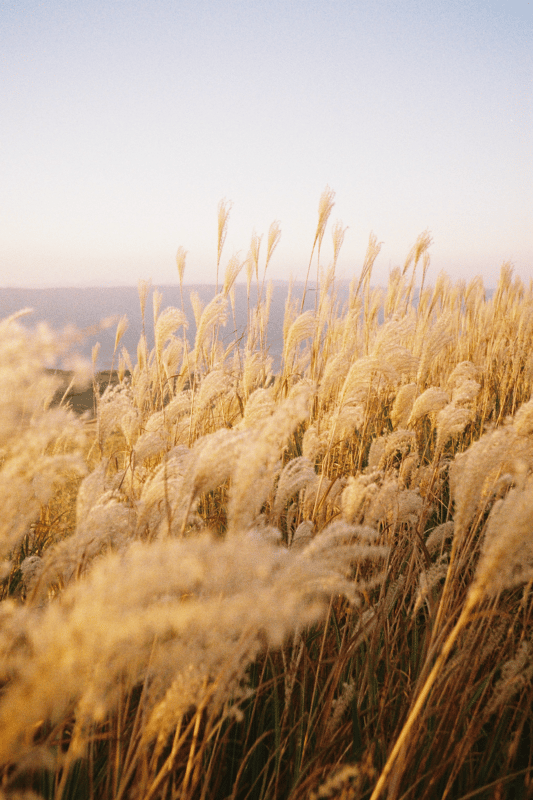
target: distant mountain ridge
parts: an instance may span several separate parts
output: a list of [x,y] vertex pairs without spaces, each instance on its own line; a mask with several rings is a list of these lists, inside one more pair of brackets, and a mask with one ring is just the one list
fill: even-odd
[[[32,308],[33,312],[20,320],[27,328],[45,320],[54,330],[61,330],[70,324],[81,330],[91,331],[79,349],[82,355],[90,359],[92,348],[96,342],[100,342],[100,352],[96,366],[98,370],[111,369],[117,321],[126,313],[130,325],[120,342],[119,349],[125,345],[135,364],[137,344],[142,331],[142,321],[137,287],[127,287],[47,288],[43,289],[9,288],[0,289],[0,320],[24,308]],[[273,288],[268,337],[272,356],[279,361],[283,346],[283,321],[289,281],[272,281]],[[179,285],[152,286],[146,304],[146,333],[149,346],[153,347],[153,290],[157,289],[163,296],[161,310],[172,305],[181,309],[181,298]],[[186,336],[193,347],[196,328],[190,297],[191,292],[197,292],[204,306],[215,296],[215,284],[184,285],[184,309],[188,322]],[[237,336],[243,332],[247,325],[247,300],[245,284],[236,284],[235,289],[235,319]],[[226,328],[221,331],[223,339],[229,343],[234,338],[235,332],[231,308]],[[305,308],[313,308],[315,300],[314,285],[308,289]],[[108,329],[95,331],[95,327],[102,321],[111,317],[116,322]],[[250,303],[253,308],[257,297],[255,284],[251,290]],[[304,284],[294,286],[294,296],[301,297]],[[340,287],[339,294],[345,294]]]

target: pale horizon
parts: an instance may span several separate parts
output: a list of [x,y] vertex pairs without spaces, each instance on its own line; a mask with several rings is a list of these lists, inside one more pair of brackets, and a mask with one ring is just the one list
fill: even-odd
[[520,0],[406,2],[333,0],[281,2],[190,0],[80,5],[61,0],[48,7],[31,0],[2,3],[3,58],[0,67],[0,162],[3,190],[0,202],[0,286],[22,288],[77,286],[135,286],[141,278],[157,286],[178,284],[175,256],[179,246],[188,251],[184,280],[187,285],[216,283],[217,207],[222,198],[232,203],[219,277],[234,254],[245,260],[253,230],[263,236],[260,265],[264,263],[269,225],[277,219],[283,234],[267,271],[267,280],[305,279],[316,228],[319,198],[327,185],[335,192],[335,202],[321,252],[321,266],[327,268],[332,256],[331,229],[339,219],[347,230],[337,266],[337,278],[348,280],[360,273],[371,231],[382,244],[371,283],[385,286],[391,268],[402,266],[418,235],[428,229],[433,239],[427,282],[433,285],[442,270],[453,280],[481,278],[488,289],[496,284],[503,262],[511,262],[515,275],[527,283],[533,272],[533,33],[531,3]]

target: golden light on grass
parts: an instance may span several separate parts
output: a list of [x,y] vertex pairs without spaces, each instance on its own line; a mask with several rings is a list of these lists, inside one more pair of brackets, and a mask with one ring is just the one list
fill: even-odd
[[[229,259],[220,293],[218,274],[231,205],[223,200],[218,215],[217,292],[207,305],[191,296],[197,336],[189,343],[184,308],[165,308],[163,295],[153,292],[155,349],[147,345],[145,311],[150,285],[138,285],[143,325],[135,359],[122,347],[118,372],[97,402],[94,424],[73,413],[54,366],[75,344],[75,336],[22,327],[22,313],[0,322],[0,580],[0,758],[2,798],[213,800],[410,797],[525,796],[531,793],[533,672],[533,356],[533,286],[524,287],[505,264],[495,294],[486,293],[481,280],[453,283],[444,273],[428,286],[430,233],[422,233],[385,290],[372,287],[372,268],[381,247],[373,234],[344,306],[339,303],[334,269],[346,230],[336,223],[329,268],[319,270],[315,309],[303,312],[303,299],[291,285],[285,309],[282,365],[273,375],[267,328],[273,289],[264,277],[282,233],[277,221],[270,227],[264,260],[254,231],[247,260]],[[220,335],[237,275],[246,264],[248,329],[241,339],[223,347]],[[324,258],[324,236],[335,196],[328,186],[322,196],[311,257]],[[179,248],[176,265],[182,291],[186,252]],[[115,353],[126,327],[125,316],[117,327]]]

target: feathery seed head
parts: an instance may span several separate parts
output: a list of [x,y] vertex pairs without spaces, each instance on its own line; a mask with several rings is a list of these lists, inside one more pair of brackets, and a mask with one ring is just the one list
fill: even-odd
[[474,596],[493,596],[504,589],[513,587],[533,579],[533,480],[530,475],[523,488],[512,488],[503,500],[497,500],[492,509],[487,523],[480,557],[471,591]]
[[384,462],[386,449],[386,436],[377,437],[372,440],[368,456],[367,465],[367,470],[372,471],[380,469]]
[[100,342],[96,342],[91,351],[91,359],[93,371],[94,373],[96,370],[96,365],[101,346]]
[[161,305],[163,297],[162,293],[155,289],[152,297],[153,305],[153,314],[154,324],[156,324],[158,319]]
[[415,401],[418,394],[418,389],[416,383],[410,383],[401,387],[397,392],[391,411],[391,421],[394,428],[404,428],[407,424]]
[[426,335],[425,333],[422,345],[419,366],[416,378],[417,384],[422,387],[426,382],[430,374],[431,370],[435,368],[435,362],[440,353],[454,341],[453,324],[452,315],[448,312],[444,312]]
[[280,516],[287,501],[295,494],[306,487],[316,476],[314,467],[311,461],[303,456],[300,456],[293,459],[286,464],[281,473],[276,491],[274,502],[272,508],[272,514],[275,519]]
[[438,387],[430,387],[423,392],[415,401],[412,408],[407,424],[410,426],[415,425],[418,420],[427,415],[442,410],[449,402],[448,394]]
[[198,362],[203,348],[208,344],[208,341],[217,325],[225,325],[228,319],[227,302],[227,298],[222,292],[212,299],[202,312],[197,328],[194,347],[196,360]]
[[448,556],[445,554],[438,558],[436,562],[431,564],[427,569],[422,570],[419,576],[418,587],[418,591],[413,612],[416,612],[434,588],[441,580],[445,579],[448,569]]
[[533,664],[531,644],[522,639],[515,655],[502,665],[500,677],[494,688],[493,695],[486,707],[483,716],[487,719],[522,690],[526,689],[529,685],[533,676]]
[[490,430],[463,453],[457,455],[450,469],[450,490],[455,503],[455,525],[456,535],[462,536],[479,508],[485,507],[499,487],[499,482],[502,476],[510,475],[507,486],[510,480],[516,480],[522,484],[525,473],[533,463],[532,448],[527,438],[518,435],[510,424],[501,428]]
[[400,429],[389,434],[385,438],[385,446],[384,455],[386,459],[393,455],[400,453],[402,456],[407,454],[414,450],[416,451],[416,436],[414,432],[406,429]]
[[140,303],[142,320],[144,325],[145,317],[146,302],[149,291],[151,287],[151,281],[139,280],[138,283],[138,291]]
[[436,425],[437,431],[436,452],[440,453],[451,437],[459,435],[463,432],[467,425],[473,418],[473,413],[471,409],[457,406],[453,401],[437,413],[437,420]]
[[290,544],[291,549],[301,549],[307,546],[311,541],[313,537],[315,528],[314,524],[308,520],[304,520],[296,529],[289,544]]
[[380,524],[384,524],[390,521],[397,503],[397,497],[399,488],[396,478],[382,478],[381,484],[376,491],[372,491],[372,498],[368,508],[364,516],[364,524],[373,529],[377,529]]
[[481,388],[480,384],[473,380],[466,380],[455,388],[454,387],[452,394],[452,401],[455,405],[466,404],[472,404],[478,395]]
[[310,461],[314,462],[316,458],[323,448],[323,443],[321,438],[318,433],[317,426],[313,422],[306,430],[303,436],[302,443],[302,455]]
[[304,340],[313,337],[316,329],[316,319],[314,313],[309,310],[298,316],[291,325],[284,340],[283,357],[283,361],[285,365],[290,367],[291,359],[295,354],[297,348]]
[[343,516],[347,523],[352,524],[357,524],[361,523],[364,517],[365,508],[379,488],[375,482],[376,476],[375,472],[370,474],[361,474],[349,477],[347,484],[342,493],[341,502],[342,512]]
[[220,369],[215,369],[210,372],[202,379],[195,404],[193,417],[195,421],[199,420],[207,409],[212,406],[215,400],[221,396],[228,393],[232,385],[232,380],[231,376]]
[[418,468],[420,460],[417,452],[413,452],[403,457],[399,470],[399,478],[402,486],[407,487],[415,483]]
[[464,361],[457,364],[448,378],[447,385],[452,389],[458,388],[463,384],[470,381],[475,381],[479,376],[480,369],[469,361]]
[[180,284],[182,284],[185,270],[185,264],[186,260],[187,252],[181,245],[177,251],[176,257],[176,261],[179,278]]
[[425,543],[428,551],[431,556],[435,554],[438,548],[448,539],[452,538],[454,531],[454,521],[449,521],[439,525],[435,528],[432,531],[427,538]]
[[115,339],[114,350],[116,352],[118,345],[129,325],[127,315],[123,315],[118,322],[117,327]]
[[330,356],[327,360],[324,372],[319,387],[318,399],[320,405],[327,403],[330,396],[334,391],[335,385],[345,380],[349,368],[352,360],[348,349],[343,346],[340,352],[335,355]]
[[256,280],[259,281],[259,255],[262,236],[259,236],[254,230],[252,234],[250,246],[249,256],[249,260],[250,268],[255,274]]
[[326,522],[339,512],[340,508],[339,502],[342,491],[346,482],[344,478],[331,480],[322,474],[316,474],[307,484],[304,497],[303,512],[305,517],[309,519],[313,518],[320,529]]
[[352,436],[355,430],[359,430],[364,426],[366,415],[366,410],[364,404],[358,403],[353,405],[346,404],[338,408],[338,413],[333,414],[328,420],[327,429],[327,435],[329,440],[334,443],[347,440]]
[[101,442],[105,441],[113,431],[122,429],[130,441],[137,430],[140,423],[140,416],[134,401],[132,387],[122,384],[118,384],[114,386],[109,385],[102,395],[98,404],[97,419],[99,438]]
[[245,262],[240,260],[240,254],[236,253],[231,258],[226,268],[222,295],[227,296],[233,288],[235,281],[242,269]]
[[349,227],[343,228],[341,221],[337,221],[334,226],[332,231],[333,247],[333,267],[335,267],[337,263],[341,248],[343,244],[346,230],[348,230]]
[[380,251],[382,243],[377,244],[377,238],[373,232],[371,232],[363,266],[357,285],[355,283],[355,277],[350,286],[350,302],[349,300],[350,309],[356,308],[358,304],[362,302],[360,295],[360,291],[362,286],[368,289],[373,264]]
[[224,199],[218,203],[218,233],[217,256],[217,270],[220,263],[222,252],[226,238],[229,215],[232,207],[232,203]]
[[133,452],[136,462],[140,464],[147,459],[159,456],[169,449],[170,443],[168,432],[162,427],[159,430],[147,431],[140,435],[133,448]]
[[237,427],[241,429],[254,427],[258,424],[262,424],[266,418],[270,417],[274,412],[276,407],[273,392],[271,388],[267,389],[259,388],[254,391],[249,397],[244,410],[244,415]]
[[142,333],[137,346],[137,365],[139,370],[142,371],[146,370],[148,363],[148,349],[145,335]]
[[513,426],[515,431],[522,436],[527,436],[533,433],[533,399],[532,399],[522,405],[515,414],[513,420]]
[[418,236],[417,240],[410,252],[405,263],[403,270],[404,275],[412,262],[414,262],[414,269],[415,269],[421,257],[426,254],[426,252],[433,242],[430,232],[426,230]]
[[189,326],[186,318],[182,311],[173,307],[169,307],[158,316],[155,326],[155,342],[157,359],[161,360],[163,350],[170,337],[178,328],[182,326],[186,328]]
[[24,558],[20,567],[25,591],[28,596],[36,585],[39,579],[43,569],[43,561],[41,557],[34,555]]
[[334,205],[335,192],[327,185],[320,198],[318,209],[318,223],[315,238],[315,242],[318,241],[320,247],[328,220]]
[[275,468],[289,438],[299,423],[307,417],[311,400],[314,394],[314,387],[298,384],[291,391],[288,396],[264,422],[261,428],[256,428],[250,434],[249,445],[238,460],[233,477],[228,506],[228,531],[232,533],[247,531],[252,527],[264,501],[271,489],[275,474]]
[[270,224],[268,235],[267,252],[265,267],[265,272],[274,252],[281,238],[281,231],[280,226],[277,220]]
[[373,355],[357,359],[352,365],[349,370],[340,393],[340,402],[345,403],[366,402],[371,386],[377,392],[387,389],[392,386],[396,385],[399,380],[399,376],[394,367],[382,358],[377,358]]

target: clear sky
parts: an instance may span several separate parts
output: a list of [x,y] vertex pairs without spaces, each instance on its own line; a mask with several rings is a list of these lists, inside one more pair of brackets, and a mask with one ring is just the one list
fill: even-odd
[[[279,220],[283,234],[269,271],[271,278],[304,278],[316,227],[318,200],[327,184],[337,193],[329,227],[339,218],[348,227],[337,273],[348,278],[360,270],[371,230],[383,244],[373,279],[386,281],[390,268],[402,263],[418,234],[428,228],[432,234],[430,279],[443,269],[456,279],[482,275],[487,286],[494,284],[503,260],[511,260],[522,279],[533,277],[533,15],[531,2],[518,0],[101,0],[0,0],[0,286],[135,285],[140,277],[160,284],[177,282],[175,254],[179,245],[187,249],[186,282],[215,282],[218,202],[225,197],[233,203],[222,267],[237,250],[245,259],[253,229],[266,236],[271,221]],[[332,251],[327,230],[321,260],[326,267]]]

